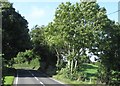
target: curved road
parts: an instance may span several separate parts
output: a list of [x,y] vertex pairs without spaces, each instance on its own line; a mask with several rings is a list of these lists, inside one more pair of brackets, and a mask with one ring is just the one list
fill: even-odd
[[12,86],[68,86],[64,84],[49,77],[47,77],[47,75],[41,72],[37,72],[36,70],[32,70],[18,69],[17,72],[17,74],[14,81],[14,85]]

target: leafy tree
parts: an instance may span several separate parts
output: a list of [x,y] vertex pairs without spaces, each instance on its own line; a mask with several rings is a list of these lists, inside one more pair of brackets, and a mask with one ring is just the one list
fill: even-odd
[[[55,68],[56,61],[56,57],[54,51],[53,52],[50,48],[50,45],[49,47],[45,39],[48,37],[45,35],[45,31],[46,27],[44,26],[38,27],[40,26],[35,26],[32,30],[30,34],[32,40],[33,46],[34,53],[35,52],[37,52],[35,53],[41,56],[41,62],[40,62],[42,66],[41,65],[41,69],[46,70],[47,70],[47,67],[48,69],[50,65],[54,66]],[[51,60],[52,58],[52,62]]]
[[[67,2],[65,3],[61,3],[57,9],[56,10],[54,22],[48,26],[47,30],[48,32],[46,37],[48,38],[46,39],[49,45],[51,45],[55,48],[54,49],[58,51],[59,55],[64,55],[66,58],[68,62],[68,68],[71,69],[71,72],[77,68],[75,67],[79,67],[79,65],[82,61],[82,58],[88,56],[84,56],[87,49],[91,52],[93,52],[94,49],[95,51],[95,48],[98,48],[98,43],[99,45],[100,38],[102,34],[101,32],[105,29],[104,27],[109,24],[109,20],[106,15],[106,11],[105,8],[100,8],[98,4],[95,2],[84,2],[73,4],[69,3],[71,2]],[[97,53],[94,52],[96,55]]]
[[[120,26],[119,24],[115,24],[115,23],[111,21],[111,23],[108,27],[107,25],[108,28],[104,31],[106,34],[105,36],[104,34],[104,39],[102,39],[100,44],[99,51],[100,49],[102,53],[98,56],[102,57],[100,59],[101,64],[100,69],[100,70],[105,71],[100,74],[100,79],[107,84],[119,84],[119,82],[120,78],[118,78],[120,75],[120,71],[119,64],[120,66],[119,60],[119,56],[120,50],[119,41],[120,37],[119,39],[120,35],[119,37],[120,31]],[[104,78],[103,76],[104,74]]]
[[[120,26],[115,24],[114,22],[109,19],[108,18],[106,14],[106,9],[104,8],[100,8],[100,6],[95,2],[84,2],[73,4],[69,3],[71,2],[67,2],[65,3],[61,3],[56,10],[55,15],[54,21],[48,24],[48,26],[44,27],[35,27],[31,34],[33,45],[38,53],[42,54],[43,58],[48,60],[48,63],[50,63],[51,59],[50,57],[51,53],[57,56],[57,66],[59,70],[63,66],[60,66],[62,61],[66,58],[67,64],[66,66],[71,74],[72,75],[74,71],[76,71],[77,68],[81,68],[80,64],[87,62],[89,58],[87,57],[86,52],[87,51],[91,52],[95,55],[99,56],[99,62],[101,63],[99,71],[100,70],[102,70],[98,77],[99,79],[107,84],[111,83],[113,78],[111,78],[112,76],[117,79],[115,81],[119,81],[119,54],[119,30]],[[48,52],[46,55],[46,51]]]
[[32,51],[34,50],[27,50],[24,52],[19,52],[16,57],[17,58],[14,58],[15,63],[21,64],[22,63],[28,62],[29,65],[30,63],[32,60],[32,59],[39,58],[39,59],[41,58]]
[[0,0],[0,2],[8,2],[8,0]]
[[19,51],[25,51],[25,49],[29,49],[30,47],[30,41],[28,26],[27,27],[28,23],[27,20],[23,17],[17,12],[16,13],[15,8],[13,8],[12,4],[8,2],[3,2],[1,3],[2,17],[2,37],[3,51],[2,49],[4,56],[4,58],[8,60],[9,60],[15,56]]
[[[59,67],[61,57],[60,52],[63,52],[64,45],[63,42],[64,44],[64,40],[65,39],[61,38],[61,35],[58,30],[56,30],[55,26],[52,22],[50,23],[49,23],[45,30],[44,35],[45,33],[45,40],[51,51],[55,53],[57,58],[57,64],[56,65],[58,68],[59,69],[58,65]],[[59,34],[58,35],[58,33],[59,33]]]

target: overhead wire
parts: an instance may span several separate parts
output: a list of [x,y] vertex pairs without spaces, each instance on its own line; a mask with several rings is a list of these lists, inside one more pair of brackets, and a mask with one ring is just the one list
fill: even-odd
[[107,14],[108,15],[109,15],[119,12],[120,10],[117,10],[117,11]]

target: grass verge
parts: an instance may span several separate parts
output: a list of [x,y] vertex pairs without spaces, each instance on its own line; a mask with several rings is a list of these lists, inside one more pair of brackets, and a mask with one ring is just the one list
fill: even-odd
[[15,76],[5,76],[4,81],[4,85],[7,85],[12,86],[13,85],[14,77]]
[[[97,65],[91,64],[83,64],[81,69],[78,71],[78,75],[81,75],[79,74],[82,73],[86,75],[86,77],[85,81],[80,80],[76,79],[78,80],[73,80],[69,78],[66,78],[65,75],[66,72],[65,71],[61,71],[64,73],[58,73],[58,74],[53,76],[53,78],[58,80],[66,84],[71,84],[71,86],[77,86],[79,83],[79,85],[82,84],[80,85],[86,84],[90,84],[88,85],[92,84],[96,84],[96,80],[97,76],[96,78],[97,74],[97,69],[98,69]],[[80,76],[77,76],[77,78],[78,77]]]
[[92,82],[86,82],[74,80],[69,80],[71,79],[66,78],[62,75],[56,75],[54,76],[53,77],[53,78],[62,82],[66,84],[71,84],[71,86],[76,86],[78,84],[95,84]]
[[3,86],[12,86],[13,84],[16,72],[16,70],[14,68],[4,67],[3,72],[3,78],[2,76],[3,80],[2,78]]

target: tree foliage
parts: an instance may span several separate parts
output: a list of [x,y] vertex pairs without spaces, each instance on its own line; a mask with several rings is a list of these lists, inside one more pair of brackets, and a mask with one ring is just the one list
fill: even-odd
[[25,51],[25,49],[29,49],[30,47],[30,37],[28,31],[29,31],[28,29],[28,25],[27,27],[28,23],[27,20],[17,12],[16,13],[15,8],[13,8],[12,4],[8,2],[3,2],[1,3],[2,17],[2,37],[3,51],[2,49],[4,56],[4,58],[8,60],[9,60],[13,57],[20,51]]
[[84,2],[73,4],[69,3],[71,2],[67,2],[65,3],[61,3],[56,10],[55,15],[54,22],[49,24],[45,32],[47,36],[46,37],[47,43],[51,46],[53,46],[54,50],[56,50],[59,57],[58,56],[59,60],[61,56],[65,56],[68,62],[68,68],[72,69],[71,70],[71,72],[77,68],[75,67],[79,67],[79,65],[82,61],[83,59],[81,58],[85,57],[89,59],[86,54],[86,52],[87,48],[90,52],[93,52],[94,48],[98,48],[99,43],[100,41],[101,35],[105,35],[102,32],[109,23],[110,21],[107,17],[105,8],[100,8],[98,4],[95,2]]
[[[3,31],[3,50],[4,56],[6,59],[10,59],[18,53],[17,57],[19,57],[19,61],[23,62],[27,60],[29,63],[31,59],[35,57],[33,53],[33,52],[36,54],[41,56],[41,63],[43,62],[45,66],[41,66],[45,69],[49,68],[50,65],[55,66],[55,63],[58,70],[65,71],[67,79],[68,78],[69,78],[77,80],[76,76],[79,76],[78,72],[81,68],[83,63],[89,63],[90,61],[89,57],[86,52],[91,53],[97,56],[98,56],[99,69],[98,70],[98,80],[103,83],[110,84],[119,84],[120,80],[119,75],[120,77],[120,67],[119,69],[120,64],[119,59],[120,61],[120,40],[120,25],[109,19],[106,14],[106,9],[101,7],[96,2],[86,2],[82,1],[79,3],[69,3],[71,2],[62,3],[58,6],[55,12],[55,16],[53,22],[51,22],[46,26],[42,26],[40,27],[36,25],[32,30],[29,37],[27,24],[29,23],[17,12],[16,12],[11,3],[2,3],[1,6],[2,15],[3,21],[2,19],[3,25],[2,23],[3,28],[2,33]],[[30,45],[30,37],[32,42],[33,51],[27,51],[23,53],[24,52],[17,53],[20,51],[24,51],[25,49],[29,49]],[[80,74],[80,76],[86,75],[84,74]],[[61,68],[65,67],[65,69]]]
[[30,63],[33,59],[38,58],[40,59],[41,58],[32,51],[34,50],[27,50],[24,52],[19,52],[16,57],[17,58],[14,58],[15,63],[21,64],[22,63],[28,62],[29,65]]
[[69,2],[65,2],[67,3],[61,3],[56,9],[54,21],[50,23],[43,29],[39,29],[33,30],[34,34],[33,39],[32,39],[37,46],[39,46],[44,45],[48,47],[42,47],[43,49],[47,49],[56,54],[57,58],[57,65],[58,69],[61,69],[61,63],[67,62],[66,68],[67,67],[71,75],[74,74],[74,70],[76,72],[77,69],[81,68],[81,64],[86,63],[84,62],[89,62],[89,58],[85,51],[87,51],[96,55],[99,57],[99,62],[101,63],[100,68],[99,70],[103,70],[99,73],[98,77],[101,81],[106,83],[107,84],[113,83],[113,78],[110,77],[116,77],[116,79],[115,80],[119,82],[119,77],[118,79],[119,73],[119,51],[120,53],[119,46],[119,35],[120,27],[108,18],[106,14],[106,10],[105,8],[101,8],[96,2],[85,2],[77,3],[73,4]]
[[35,26],[30,33],[31,39],[33,46],[33,51],[37,53],[36,54],[40,55],[41,57],[41,63],[40,61],[41,65],[45,64],[43,65],[45,66],[41,66],[41,69],[46,70],[48,67],[49,69],[50,64],[51,65],[54,67],[56,63],[56,57],[54,51],[52,51],[52,50],[48,44],[47,43],[45,39],[48,37],[45,35],[45,31],[46,27],[44,26],[38,27],[40,26]]

